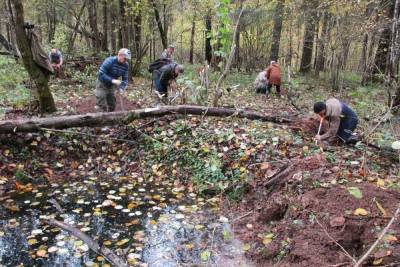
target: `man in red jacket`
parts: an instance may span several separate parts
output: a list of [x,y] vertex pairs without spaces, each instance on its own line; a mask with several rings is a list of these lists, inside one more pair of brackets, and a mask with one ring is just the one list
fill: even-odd
[[276,88],[277,93],[280,97],[281,95],[280,87],[281,83],[281,71],[279,66],[276,61],[271,61],[271,62],[267,69],[266,70],[266,77],[268,81],[267,90],[269,95],[273,84]]

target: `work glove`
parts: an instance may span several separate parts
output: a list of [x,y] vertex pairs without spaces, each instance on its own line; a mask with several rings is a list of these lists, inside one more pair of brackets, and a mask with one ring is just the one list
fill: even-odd
[[119,86],[121,83],[121,81],[116,79],[113,79],[112,82],[112,84]]

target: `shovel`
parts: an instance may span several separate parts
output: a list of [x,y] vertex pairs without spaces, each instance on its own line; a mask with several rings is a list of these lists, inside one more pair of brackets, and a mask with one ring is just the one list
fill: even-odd
[[[320,135],[321,128],[323,123],[324,118],[322,116],[320,119],[320,122],[318,130],[317,135]],[[318,140],[315,140],[315,144],[318,145]],[[321,145],[320,148],[321,152],[323,152],[323,149]]]
[[119,94],[121,109],[123,111],[125,111],[123,99],[121,92],[119,92]]

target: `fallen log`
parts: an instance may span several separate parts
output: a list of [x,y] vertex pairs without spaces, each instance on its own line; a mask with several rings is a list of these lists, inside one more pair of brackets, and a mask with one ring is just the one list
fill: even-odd
[[62,129],[78,127],[90,127],[105,126],[127,124],[135,120],[154,117],[160,117],[173,114],[194,115],[224,117],[232,117],[245,118],[253,120],[267,121],[277,123],[289,123],[293,121],[288,118],[268,115],[256,112],[229,108],[216,108],[200,106],[182,105],[177,106],[165,106],[154,108],[148,108],[135,110],[104,113],[91,113],[79,115],[62,116],[41,118],[36,118],[21,120],[10,120],[0,121],[0,134],[23,132],[36,132],[47,128],[56,129]]

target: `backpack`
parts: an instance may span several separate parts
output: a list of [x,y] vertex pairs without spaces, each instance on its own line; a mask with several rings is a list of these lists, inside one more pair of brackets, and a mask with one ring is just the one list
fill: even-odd
[[171,63],[171,60],[169,59],[164,58],[160,58],[149,64],[148,69],[149,73],[153,73],[156,70],[160,69],[162,67]]

